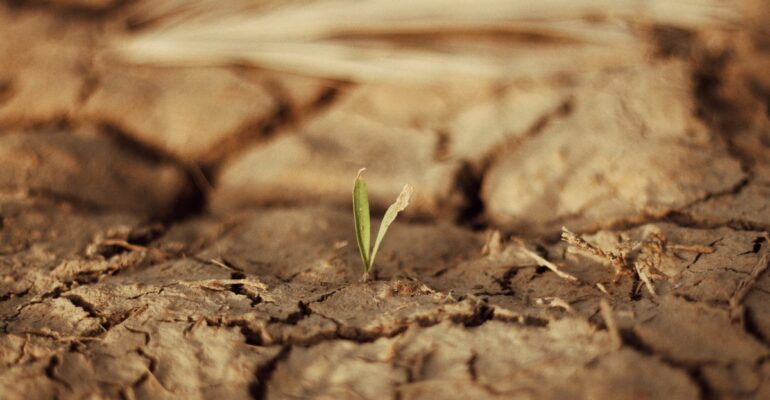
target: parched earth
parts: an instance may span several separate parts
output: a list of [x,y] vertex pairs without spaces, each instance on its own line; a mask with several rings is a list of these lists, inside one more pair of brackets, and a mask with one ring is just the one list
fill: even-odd
[[[654,24],[638,39],[650,53],[629,65],[498,84],[466,82],[424,85],[350,81],[244,67],[157,67],[127,63],[102,55],[111,38],[151,29],[181,2],[93,0],[0,1],[0,399],[326,398],[407,399],[427,398],[770,399],[770,86],[770,43],[764,17],[747,18],[739,28],[708,30]],[[388,232],[370,282],[362,282],[350,207],[350,191],[357,169],[365,165],[373,212],[378,218],[406,182],[417,187],[412,204]]]

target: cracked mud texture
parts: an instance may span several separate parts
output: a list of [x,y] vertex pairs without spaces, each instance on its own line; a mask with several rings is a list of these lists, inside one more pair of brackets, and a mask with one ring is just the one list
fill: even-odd
[[672,63],[632,68],[615,76],[602,76],[598,82],[589,83],[574,94],[574,109],[566,116],[545,127],[537,136],[501,155],[485,178],[482,194],[492,219],[501,224],[514,224],[521,230],[536,231],[559,229],[562,224],[578,229],[592,229],[620,222],[660,216],[702,199],[710,194],[728,191],[739,183],[743,177],[739,162],[730,156],[719,138],[710,137],[706,127],[695,118],[689,74],[685,63]]
[[[591,57],[568,38],[547,36],[552,22],[523,26],[523,33],[489,32],[473,37],[493,50],[529,59],[521,79],[499,82],[449,81],[422,85],[376,79],[371,82],[252,68],[237,61],[217,67],[134,65],[109,52],[110,41],[212,13],[207,1],[193,6],[185,1],[40,0],[0,2],[0,399],[207,399],[363,399],[562,399],[770,399],[770,137],[770,57],[764,3],[747,0],[734,5],[746,15],[738,30],[693,24],[650,26],[622,37],[633,39],[620,51],[600,47]],[[350,190],[357,170],[365,165],[375,228],[405,182],[418,188],[413,203],[388,231],[369,282],[363,282],[350,209]],[[391,35],[370,32],[357,39],[462,52],[463,37],[413,33]],[[282,6],[235,1],[218,2],[221,13]]]
[[93,27],[85,24],[71,24],[56,18],[48,13],[38,11],[20,12],[8,9],[4,6],[0,10],[0,22],[3,39],[0,43],[0,62],[4,66],[0,72],[0,127],[14,127],[51,122],[63,119],[75,112],[79,106],[89,78],[90,52],[94,42]]

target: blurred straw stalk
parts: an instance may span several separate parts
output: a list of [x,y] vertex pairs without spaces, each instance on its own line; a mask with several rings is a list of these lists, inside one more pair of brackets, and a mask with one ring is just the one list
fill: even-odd
[[734,10],[717,0],[596,0],[584,1],[562,0],[529,1],[515,0],[420,0],[403,1],[382,0],[321,0],[309,2],[271,3],[255,8],[236,7],[229,11],[210,1],[202,1],[162,12],[175,17],[162,24],[118,40],[108,50],[132,62],[176,66],[215,66],[239,64],[349,81],[395,81],[420,83],[453,80],[483,80],[506,81],[547,77],[566,72],[594,71],[639,63],[647,56],[649,43],[643,36],[653,26],[670,26],[696,30],[733,24],[738,18]]

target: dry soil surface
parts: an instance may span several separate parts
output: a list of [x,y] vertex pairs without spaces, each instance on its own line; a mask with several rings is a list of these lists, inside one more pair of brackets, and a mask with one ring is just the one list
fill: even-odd
[[[562,399],[770,399],[770,102],[770,37],[759,16],[724,31],[652,24],[636,39],[649,53],[628,65],[493,84],[474,82],[421,85],[330,79],[248,67],[187,68],[134,65],[102,55],[110,39],[151,29],[179,8],[179,1],[0,1],[0,399],[326,398],[331,399]],[[362,282],[349,197],[355,172],[364,165],[376,221],[406,182],[418,189],[414,201],[386,236],[370,282]],[[540,37],[524,35],[516,40],[547,46]],[[548,62],[571,63],[549,52]]]

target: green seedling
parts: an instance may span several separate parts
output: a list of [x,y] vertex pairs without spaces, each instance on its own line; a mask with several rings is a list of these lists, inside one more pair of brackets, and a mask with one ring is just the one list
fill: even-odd
[[362,168],[358,173],[354,183],[353,192],[353,204],[354,220],[357,243],[364,267],[363,281],[367,281],[374,263],[375,258],[381,243],[389,227],[394,221],[399,212],[403,211],[408,205],[414,190],[412,186],[408,184],[405,185],[395,202],[388,208],[383,218],[373,248],[370,252],[371,225],[367,190],[365,181],[363,179],[362,174],[366,168]]

